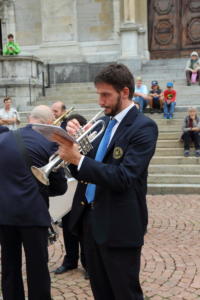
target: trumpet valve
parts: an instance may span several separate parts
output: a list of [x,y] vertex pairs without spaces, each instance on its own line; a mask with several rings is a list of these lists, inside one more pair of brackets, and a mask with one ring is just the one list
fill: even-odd
[[84,155],[86,155],[93,147],[89,140],[88,136],[85,137],[79,141],[79,145],[81,153]]

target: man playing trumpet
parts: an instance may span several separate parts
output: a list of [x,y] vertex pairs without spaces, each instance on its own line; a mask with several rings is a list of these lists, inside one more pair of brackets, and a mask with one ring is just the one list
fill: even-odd
[[[148,221],[146,200],[147,184],[147,172],[149,163],[154,153],[158,134],[157,126],[154,121],[140,113],[132,101],[134,89],[134,78],[126,66],[121,64],[111,64],[104,69],[95,77],[95,85],[99,100],[99,104],[104,110],[107,127],[103,134],[92,143],[94,147],[85,157],[80,153],[76,143],[72,143],[55,134],[54,139],[59,145],[59,154],[62,159],[71,163],[70,168],[72,174],[79,182],[74,198],[71,214],[70,223],[71,228],[75,234],[79,234],[83,231],[83,235],[86,240],[86,260],[92,289],[95,300],[143,300],[143,295],[139,280],[141,250]],[[75,120],[68,123],[67,132],[74,135],[81,125]]]
[[58,102],[53,103],[51,107],[52,113],[53,113],[56,120],[55,119],[54,124],[59,126],[64,129],[66,129],[66,120],[69,113],[70,112],[66,110],[66,108],[65,104],[61,101],[56,101]]

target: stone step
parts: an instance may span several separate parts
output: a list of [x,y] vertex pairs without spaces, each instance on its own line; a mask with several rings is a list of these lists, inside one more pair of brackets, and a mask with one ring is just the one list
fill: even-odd
[[180,65],[185,66],[188,59],[189,58],[165,58],[163,59],[156,59],[150,60],[143,62],[143,66],[142,66],[143,68],[148,66],[152,66],[153,67],[157,65],[168,65],[166,66]]
[[175,140],[177,142],[179,139],[181,134],[178,130],[178,132],[159,132],[159,134],[158,139],[161,140]]
[[[157,79],[161,78],[161,73],[162,75],[162,81],[164,81],[165,82],[163,86],[166,86],[166,82],[173,81],[181,81],[186,82],[185,79],[185,75],[183,70],[183,72],[177,71],[179,72],[169,73],[162,73],[162,71],[160,70],[155,70],[155,71],[151,69],[142,71],[145,72],[140,74],[146,74],[142,76],[144,84],[147,81],[157,80]],[[153,80],[152,77],[152,73],[153,75]]]
[[170,124],[170,121],[168,125],[160,125],[159,128],[159,132],[180,132],[180,134],[182,130],[181,129],[181,125],[174,125]]
[[58,88],[62,87],[66,85],[70,87],[74,87],[73,88],[78,86],[81,87],[86,87],[84,86],[93,87],[94,85],[94,83],[92,82],[80,82],[76,83],[78,82],[71,83],[67,82],[69,83],[63,83],[51,84],[51,87],[50,88],[54,87],[55,89],[55,87]]
[[[85,88],[79,87],[79,86],[75,88],[69,87],[67,85],[59,88],[48,88],[44,91],[46,91],[46,96],[48,97],[53,96],[51,97],[55,97],[63,95],[67,96],[75,95],[79,94],[85,96],[88,94],[92,95],[96,94],[96,89],[91,87],[87,87],[87,85]],[[184,84],[179,85],[174,85],[174,87],[177,92],[177,97],[190,96],[194,97],[194,96],[198,95],[198,93],[200,89],[199,85],[195,84],[197,85],[191,86],[189,87]],[[166,81],[162,83],[162,85],[159,83],[161,89],[164,90],[166,87]],[[150,89],[151,87],[151,82],[146,82],[145,80],[144,84]]]
[[183,119],[177,119],[174,117],[173,119],[167,120],[169,119],[164,119],[162,115],[161,114],[161,119],[155,119],[155,122],[159,125],[157,126],[162,126],[160,125],[168,127],[169,126],[182,126],[183,122]]
[[149,167],[149,174],[173,174],[182,175],[186,174],[191,175],[200,175],[200,169],[199,164],[192,164],[192,158],[190,161],[190,164],[186,164],[186,162],[182,162],[182,164],[171,164],[170,162],[167,164],[161,164],[163,163],[157,164],[159,163],[155,164],[155,165],[151,163]]
[[157,146],[157,148],[179,148],[183,149],[183,144],[181,141],[180,143],[178,139],[174,140],[162,140],[158,139]]
[[74,88],[66,86],[63,87],[59,89],[57,87],[55,88],[50,88],[46,89],[46,96],[55,96],[63,94],[73,95],[76,94],[84,94],[82,95],[89,94],[96,94],[96,89],[91,87],[87,87],[87,86],[84,88],[79,86]]
[[[159,148],[157,147],[156,149],[155,156],[182,156],[183,154],[183,148]],[[200,157],[199,160],[200,162]]]
[[59,100],[65,102],[72,102],[72,104],[75,98],[76,102],[78,99],[81,104],[82,99],[91,101],[91,99],[97,101],[98,97],[96,93],[79,93],[75,94],[61,93],[63,94],[58,93],[57,95],[53,95],[51,94],[44,97],[40,97],[39,100],[42,101],[57,101],[57,99],[55,98],[59,97]]
[[175,112],[187,112],[188,108],[192,107],[190,106],[195,106],[198,110],[199,112],[200,110],[200,105],[199,104],[195,104],[195,105],[192,103],[191,102],[188,106],[188,104],[184,104],[182,105],[178,104],[175,108]]
[[199,102],[198,97],[194,98],[183,98],[177,97],[177,101],[176,102],[178,106],[182,106],[186,105],[191,106],[195,106],[199,105]]
[[[190,155],[190,156],[186,158],[183,155],[183,148],[182,150],[182,155],[180,156],[170,156],[172,155],[161,156],[156,154],[152,159],[151,162],[151,164],[155,165],[159,164],[158,165],[162,164],[165,165],[169,164],[170,165],[177,165],[186,164],[186,165],[190,164],[199,165],[200,162],[198,157],[197,159],[194,154],[194,150],[193,153],[191,150]],[[170,154],[172,153],[167,153]]]
[[50,106],[55,102],[60,101],[62,101],[68,108],[68,106],[72,106],[74,104],[78,105],[81,104],[93,104],[97,103],[98,99],[93,98],[95,97],[88,98],[90,97],[79,99],[75,97],[77,96],[74,96],[70,98],[66,97],[62,97],[44,98],[43,99],[39,98],[35,103],[35,105],[39,105],[44,104]]
[[200,184],[149,184],[148,187],[148,192],[146,192],[150,195],[169,194],[199,194],[200,192]]
[[67,99],[59,99],[59,97],[58,97],[54,100],[50,100],[52,101],[46,100],[48,101],[42,100],[43,101],[38,100],[35,104],[36,105],[44,105],[42,104],[49,106],[51,106],[54,102],[59,101],[65,100],[62,102],[66,105],[67,108],[72,106],[75,107],[81,105],[79,104],[86,105],[84,104],[91,105],[89,104],[93,105],[97,104],[97,101],[93,101],[95,100],[93,99],[92,98],[90,102],[87,98],[84,102],[84,99],[81,100],[83,101],[77,100],[77,102],[75,98],[74,98],[67,101],[66,100]]
[[[153,113],[149,113],[145,111],[144,114],[150,118],[155,120],[160,119],[164,120],[163,119],[163,113],[159,113],[155,112]],[[183,120],[184,118],[187,114],[187,112],[185,111],[176,111],[177,106],[176,106],[174,115],[173,119],[176,119]]]
[[149,174],[148,179],[148,183],[151,184],[200,184],[200,175],[193,175],[183,174],[185,175],[179,174],[176,175],[172,174]]
[[[47,95],[53,95],[58,96],[56,95],[65,93],[64,94],[91,93],[96,93],[96,90],[93,83],[73,83],[75,84],[69,83],[62,83],[64,84],[53,85],[49,88],[45,88],[46,94]],[[198,93],[198,92],[200,88],[198,84],[197,83],[192,85],[193,86],[187,86],[184,78],[179,80],[172,80],[174,83],[174,88],[176,89],[177,93],[178,94],[182,95],[183,94],[188,95],[193,94],[191,95]],[[166,80],[160,79],[161,77],[159,73],[158,75],[158,79],[155,78],[154,80],[158,80],[160,87],[164,90],[166,87],[166,83],[170,80]],[[145,74],[143,77],[144,84],[150,89],[151,87],[152,76],[151,74],[151,78],[145,78]],[[171,78],[174,76],[170,77]]]
[[[166,89],[166,84],[168,81],[172,81],[174,84],[174,88],[175,86],[177,90],[178,89],[183,88],[183,87],[187,89],[187,88],[191,90],[191,88],[195,88],[199,85],[196,84],[191,86],[188,86],[187,87],[185,78],[178,79],[174,79],[172,75],[170,78],[172,79],[168,80],[162,78],[161,74],[157,74],[157,77],[152,71],[153,76],[149,77],[146,77],[144,72],[142,75],[140,74],[137,75],[141,75],[144,83],[146,85],[147,85],[150,89],[152,80],[157,80],[159,84],[160,88],[164,89],[165,87]],[[135,77],[136,79],[136,76]]]

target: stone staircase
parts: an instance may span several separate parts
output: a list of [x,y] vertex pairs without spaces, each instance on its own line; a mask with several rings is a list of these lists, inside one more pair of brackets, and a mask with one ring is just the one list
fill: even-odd
[[[169,60],[163,60],[149,61],[143,67],[141,74],[135,75],[142,75],[144,82],[149,88],[152,80],[158,80],[161,88],[165,90],[166,82],[170,81],[174,81],[174,87],[177,92],[177,103],[175,115],[173,120],[164,120],[162,114],[146,114],[155,120],[159,128],[159,137],[156,152],[152,160],[149,168],[148,189],[148,194],[195,194],[200,193],[200,159],[193,155],[194,149],[191,149],[191,156],[187,158],[183,157],[183,144],[178,141],[181,133],[181,128],[183,119],[189,106],[194,105],[200,109],[200,86],[196,85],[188,87],[185,83],[184,70],[186,59],[171,59]],[[41,97],[36,104],[44,104],[51,105],[54,101],[63,100],[68,108],[74,106],[77,113],[84,115],[88,120],[92,117],[99,111],[99,107],[97,103],[97,97],[93,83],[77,83],[59,84],[46,90],[46,97]],[[27,111],[21,111],[22,121],[26,122]],[[32,109],[29,106],[28,110]]]
[[179,141],[181,133],[181,129],[183,117],[184,113],[180,112],[176,112],[173,120],[169,120],[161,119],[160,116],[151,117],[157,122],[159,129],[159,136],[156,151],[149,168],[149,173],[148,182],[149,186],[148,190],[149,194],[195,194],[200,192],[200,170],[199,166],[200,162],[200,159],[194,156],[194,148],[191,148],[191,156],[186,159],[183,155],[183,143]]

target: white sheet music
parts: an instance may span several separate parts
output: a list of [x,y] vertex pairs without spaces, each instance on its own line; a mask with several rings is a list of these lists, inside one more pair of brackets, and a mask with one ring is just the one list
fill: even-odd
[[75,142],[77,141],[71,136],[62,128],[54,125],[38,124],[32,124],[32,128],[36,131],[45,136],[48,140],[53,141],[52,137],[54,133],[55,134],[60,135],[62,137],[70,141]]

